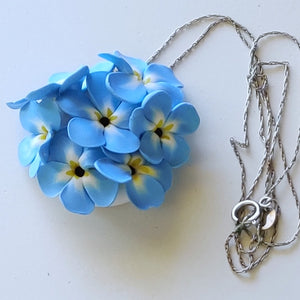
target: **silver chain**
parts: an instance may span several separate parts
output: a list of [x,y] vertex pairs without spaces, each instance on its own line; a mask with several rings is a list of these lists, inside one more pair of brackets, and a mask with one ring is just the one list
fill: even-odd
[[[270,37],[283,37],[293,42],[300,50],[300,42],[293,36],[284,32],[273,31],[260,35],[256,40],[248,29],[228,17],[219,15],[207,15],[193,20],[176,29],[159,49],[148,59],[148,63],[152,62],[184,31],[203,22],[211,21],[208,26],[192,45],[183,52],[169,67],[173,69],[201,43],[211,31],[221,24],[228,24],[233,27],[246,47],[250,49],[250,65],[247,79],[248,83],[247,94],[243,119],[243,127],[244,137],[241,142],[231,137],[230,142],[241,169],[241,196],[239,201],[232,211],[232,217],[235,222],[235,228],[227,238],[225,244],[226,255],[231,268],[235,273],[243,273],[249,271],[257,266],[266,258],[273,247],[286,246],[291,244],[297,237],[300,231],[300,209],[299,200],[290,171],[295,166],[300,146],[300,127],[298,131],[297,141],[292,160],[288,162],[285,149],[282,142],[280,131],[283,113],[288,98],[289,76],[289,62],[283,61],[276,61],[262,62],[258,59],[257,52],[261,40]],[[247,176],[246,168],[239,149],[245,149],[249,148],[248,126],[249,122],[250,106],[254,98],[257,102],[260,123],[259,130],[259,136],[264,146],[264,153],[256,176],[251,186],[247,190],[246,181]],[[286,178],[294,200],[298,213],[297,229],[291,238],[283,242],[275,242],[280,214],[280,208],[276,196],[276,187]],[[263,69],[269,66],[283,67],[284,75],[283,87],[278,115],[274,115],[270,103],[268,78]],[[281,174],[277,175],[275,169],[275,147],[279,149],[284,168]],[[253,200],[254,193],[259,183],[265,181],[265,190],[260,200]]]

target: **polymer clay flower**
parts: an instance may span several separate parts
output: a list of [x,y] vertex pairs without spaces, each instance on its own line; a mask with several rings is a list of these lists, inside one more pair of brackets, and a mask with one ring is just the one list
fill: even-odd
[[29,102],[22,107],[20,111],[20,120],[22,125],[27,131],[31,132],[31,135],[23,139],[19,145],[18,154],[21,164],[25,166],[30,165],[29,172],[30,177],[34,177],[41,164],[41,153],[46,157],[49,147],[49,143],[54,132],[60,129],[61,121],[61,117],[57,106],[55,102],[49,99],[48,99],[39,103],[34,101],[33,102]]
[[30,93],[24,98],[20,100],[15,102],[10,102],[6,104],[13,109],[18,109],[23,107],[27,103],[31,101],[42,101],[48,99],[53,99],[58,100],[62,97],[67,96],[68,91],[80,91],[84,80],[86,76],[89,72],[89,69],[86,65],[74,73],[58,73],[51,76],[47,85]]
[[107,72],[95,72],[87,76],[87,87],[90,97],[88,95],[75,93],[61,99],[59,103],[62,110],[73,117],[68,124],[68,133],[71,140],[81,146],[86,147],[97,147],[102,146],[111,151],[119,153],[127,153],[136,151],[140,145],[139,140],[128,128],[129,117],[135,106],[121,101],[113,96],[106,87],[105,83]]
[[164,200],[165,192],[171,187],[172,181],[172,167],[165,161],[163,161],[159,164],[153,165],[146,161],[139,153],[127,154],[118,154],[105,151],[105,153],[108,157],[97,160],[95,164],[95,168],[106,177],[119,183],[125,183],[128,196],[132,203],[140,209],[147,209],[151,207],[157,207],[161,205]]
[[139,59],[125,56],[116,51],[114,55],[106,53],[99,54],[99,56],[114,63],[118,70],[118,72],[112,72],[108,75],[106,83],[109,88],[114,95],[121,99],[131,103],[140,103],[146,95],[152,91],[163,90],[169,93],[175,105],[176,104],[182,101],[183,97],[182,89],[183,85],[177,80],[172,70],[164,65],[156,64],[149,64]]
[[191,104],[184,102],[178,104],[172,108],[172,101],[169,95],[163,91],[158,91],[147,95],[144,100],[141,107],[135,109],[130,118],[129,126],[132,132],[136,134],[140,139],[140,151],[145,158],[150,162],[155,164],[159,163],[164,159],[169,162],[171,166],[178,167],[187,161],[189,154],[189,147],[182,136],[194,132],[199,125],[199,117],[195,109]]
[[47,196],[52,197],[59,195],[62,202],[67,209],[72,212],[82,214],[88,214],[92,212],[95,206],[105,207],[110,205],[114,200],[118,190],[118,184],[102,176],[94,167],[94,162],[104,155],[100,148],[96,149],[84,148],[77,145],[70,141],[65,130],[60,130],[52,139],[49,153],[48,162],[41,166],[37,174],[37,179],[42,190]]

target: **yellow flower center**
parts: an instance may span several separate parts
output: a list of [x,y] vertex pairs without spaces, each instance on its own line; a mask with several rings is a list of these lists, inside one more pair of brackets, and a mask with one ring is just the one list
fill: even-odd
[[143,164],[143,161],[141,157],[139,156],[132,156],[128,163],[128,165],[131,171],[131,173],[133,180],[139,180],[139,175],[145,175],[156,176],[156,171],[151,166],[147,166]]
[[117,119],[117,116],[113,115],[113,113],[111,109],[109,108],[107,108],[107,111],[105,115],[103,115],[98,111],[96,111],[94,112],[99,122],[100,123],[105,127],[107,127],[109,124]]
[[84,170],[80,165],[78,162],[75,162],[71,160],[69,163],[70,168],[71,169],[66,172],[66,175],[73,177],[76,177],[74,178],[78,179],[84,176],[89,176],[89,175],[88,171]]
[[140,73],[134,70],[133,73],[135,77],[136,75],[136,77],[138,81],[142,81],[142,77]]
[[174,126],[174,123],[164,124],[163,120],[160,120],[156,125],[153,130],[153,131],[159,138],[164,139],[170,139],[169,134],[168,136],[169,131],[171,131]]
[[40,139],[42,140],[46,140],[48,133],[48,132],[47,128],[43,125],[41,127],[41,132]]

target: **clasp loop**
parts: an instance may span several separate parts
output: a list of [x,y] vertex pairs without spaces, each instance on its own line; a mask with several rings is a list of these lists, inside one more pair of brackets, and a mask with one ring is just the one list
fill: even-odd
[[[232,219],[237,223],[241,223],[250,224],[250,223],[254,224],[260,216],[261,215],[261,211],[260,207],[258,203],[252,200],[243,200],[234,206],[232,210]],[[241,215],[244,210],[250,206],[254,208],[254,210],[249,213],[248,214],[242,221],[241,219]]]

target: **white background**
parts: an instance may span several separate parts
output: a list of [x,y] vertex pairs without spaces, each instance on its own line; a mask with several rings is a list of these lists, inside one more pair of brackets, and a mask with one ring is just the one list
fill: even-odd
[[[227,15],[244,25],[256,36],[269,30],[284,30],[300,38],[299,4],[296,0],[272,1],[176,0],[128,1],[64,0],[45,1],[41,0],[2,0],[0,4],[0,102],[1,173],[0,197],[0,299],[237,299],[299,299],[300,241],[285,249],[275,249],[261,267],[246,276],[235,276],[228,265],[224,251],[224,241],[233,228],[230,216],[231,208],[240,198],[240,172],[229,142],[231,136],[242,137],[242,115],[246,92],[246,78],[249,59],[249,52],[229,26],[221,26],[188,58],[174,72],[184,84],[187,100],[195,105],[201,118],[201,125],[198,131],[188,139],[192,149],[190,161],[186,166],[175,171],[174,184],[161,208],[148,211],[139,211],[131,204],[96,210],[89,216],[74,215],[65,210],[58,199],[49,199],[40,192],[37,182],[27,177],[27,169],[20,166],[17,157],[17,145],[25,134],[18,121],[18,113],[7,108],[4,102],[17,100],[25,96],[28,92],[45,84],[49,75],[61,71],[73,71],[83,64],[94,65],[98,60],[97,53],[118,50],[128,55],[146,59],[157,49],[175,28],[196,17],[213,13]],[[267,60],[274,59],[275,51],[282,59],[291,61],[291,99],[285,115],[285,142],[289,159],[293,151],[300,115],[299,109],[300,55],[292,44],[287,42],[281,48],[275,43],[263,52]],[[283,240],[295,227],[295,208],[284,180],[279,188],[278,194],[285,222],[280,223],[282,231],[280,236]],[[188,33],[162,57],[161,62],[168,64],[204,30],[200,28]],[[254,133],[249,158],[249,185],[256,172],[262,149]],[[298,165],[294,170],[296,186],[299,190],[300,169]],[[282,73],[277,69],[280,75],[270,85],[281,86]],[[254,105],[252,131],[256,133],[257,120]]]

